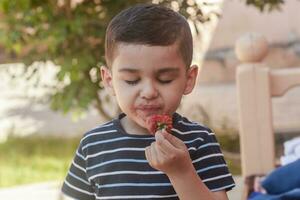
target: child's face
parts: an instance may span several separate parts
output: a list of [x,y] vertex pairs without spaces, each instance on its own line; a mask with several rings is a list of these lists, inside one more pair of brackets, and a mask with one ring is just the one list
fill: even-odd
[[171,114],[175,112],[180,103],[182,96],[191,92],[194,86],[197,74],[197,67],[193,66],[187,71],[181,55],[178,52],[176,45],[164,46],[153,46],[130,44],[121,44],[118,45],[116,54],[111,67],[113,71],[109,71],[106,67],[101,67],[102,79],[104,82],[105,86],[109,88],[113,95],[115,95],[118,103],[121,109],[127,116],[131,120],[144,129],[146,125],[147,116],[148,117],[154,114]]

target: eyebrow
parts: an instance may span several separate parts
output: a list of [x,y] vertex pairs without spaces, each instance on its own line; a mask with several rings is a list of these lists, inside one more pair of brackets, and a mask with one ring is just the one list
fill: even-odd
[[[156,74],[157,72],[157,74],[170,73],[174,72],[175,73],[179,71],[179,68],[177,67],[168,67],[164,68],[157,70]],[[117,70],[120,72],[137,73],[140,71],[138,69],[132,68],[124,68]]]
[[132,73],[136,73],[140,70],[133,68],[124,68],[117,70],[120,72],[127,72]]
[[167,67],[165,68],[160,69],[156,72],[159,74],[168,73],[174,73],[179,72],[179,68],[175,67]]

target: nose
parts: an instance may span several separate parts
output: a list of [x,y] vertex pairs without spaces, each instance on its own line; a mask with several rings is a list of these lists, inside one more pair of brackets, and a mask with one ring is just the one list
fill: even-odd
[[141,97],[145,99],[153,99],[157,97],[158,95],[158,91],[153,82],[149,81],[145,83],[145,85],[144,83],[142,88],[141,91]]

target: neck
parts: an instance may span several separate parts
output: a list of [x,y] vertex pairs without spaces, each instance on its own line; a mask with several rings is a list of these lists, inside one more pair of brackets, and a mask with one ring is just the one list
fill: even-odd
[[130,119],[126,116],[124,117],[120,120],[121,124],[124,129],[128,134],[137,135],[150,135],[149,131],[143,127],[140,126],[132,120]]

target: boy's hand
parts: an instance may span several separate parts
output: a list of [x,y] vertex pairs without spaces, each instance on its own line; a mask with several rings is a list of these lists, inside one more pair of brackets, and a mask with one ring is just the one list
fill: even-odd
[[175,190],[178,195],[179,199],[189,200],[204,199],[208,200],[219,199],[228,200],[225,191],[218,192],[214,194],[212,194],[202,181],[198,175],[192,163],[188,150],[186,146],[181,140],[170,134],[165,131],[157,131],[155,134],[156,141],[151,144],[150,146],[146,147],[145,151],[146,157],[152,167],[165,173],[168,177]]
[[145,151],[146,158],[152,167],[163,172],[169,176],[176,176],[177,173],[181,174],[190,170],[194,170],[189,154],[188,150],[185,144],[181,140],[169,133],[163,130],[164,131],[157,131],[155,135],[156,141],[146,148]]

